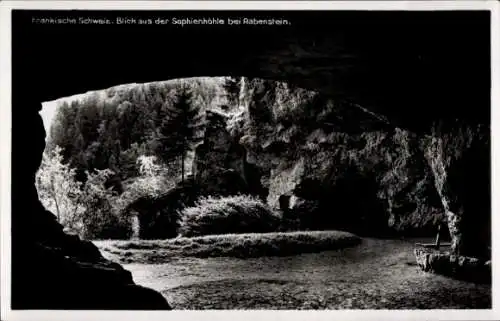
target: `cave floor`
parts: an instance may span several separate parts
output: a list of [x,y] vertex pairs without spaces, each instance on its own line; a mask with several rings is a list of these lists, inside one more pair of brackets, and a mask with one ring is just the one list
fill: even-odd
[[465,308],[482,309],[491,308],[491,285],[471,283],[423,272],[417,267],[413,252],[415,241],[363,239],[362,245],[337,251],[305,254],[288,257],[265,257],[248,259],[226,258],[171,258],[168,263],[156,264],[125,264],[124,267],[132,272],[134,279],[137,283],[160,291],[168,300],[175,309],[461,309]]

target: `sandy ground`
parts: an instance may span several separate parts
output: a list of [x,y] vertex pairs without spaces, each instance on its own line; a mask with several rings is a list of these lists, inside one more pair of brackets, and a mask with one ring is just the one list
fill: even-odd
[[414,241],[364,239],[361,245],[341,250],[284,257],[266,257],[247,259],[227,258],[171,258],[167,263],[157,264],[127,264],[123,266],[132,272],[136,283],[158,290],[166,297],[175,309],[452,309],[469,308],[480,309],[491,308],[491,286],[465,282],[423,272],[416,266],[413,251]]

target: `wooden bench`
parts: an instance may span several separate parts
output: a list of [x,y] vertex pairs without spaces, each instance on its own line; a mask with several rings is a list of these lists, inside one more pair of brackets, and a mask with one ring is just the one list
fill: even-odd
[[415,246],[418,246],[426,248],[438,249],[442,247],[451,247],[451,243],[447,242],[448,243],[438,243],[440,244],[434,243],[415,243]]

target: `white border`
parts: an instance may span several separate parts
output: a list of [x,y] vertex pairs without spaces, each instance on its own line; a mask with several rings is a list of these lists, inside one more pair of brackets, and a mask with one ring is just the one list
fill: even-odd
[[[491,10],[492,79],[492,206],[492,229],[497,226],[499,221],[495,214],[500,209],[500,199],[494,197],[499,177],[494,160],[500,157],[499,140],[494,138],[500,134],[496,121],[500,117],[496,107],[500,102],[499,82],[500,62],[500,28],[499,3],[495,1],[366,1],[353,2],[343,1],[334,2],[318,1],[313,2],[299,1],[292,2],[278,1],[219,1],[215,2],[203,1],[87,1],[2,1],[0,5],[0,118],[2,122],[0,126],[0,175],[1,247],[1,296],[2,320],[147,320],[197,320],[210,321],[267,319],[272,320],[330,320],[334,317],[350,320],[483,320],[500,319],[498,287],[499,280],[495,272],[493,278],[493,310],[347,310],[331,311],[192,311],[146,312],[50,311],[10,311],[10,235],[10,192],[11,96],[11,9],[85,9],[108,10],[198,10],[202,9],[221,10],[448,10]],[[499,256],[498,240],[499,236],[493,232],[493,244],[494,267]]]
[[486,10],[497,6],[494,1],[489,0],[467,1],[80,1],[27,1],[7,0],[2,2],[2,7],[17,9],[49,9],[53,10],[62,9],[76,9],[81,10],[85,9],[106,10],[433,10]]
[[10,266],[10,227],[11,211],[10,207],[11,173],[11,145],[11,41],[11,16],[9,11],[5,10],[2,5],[0,12],[0,122],[0,191],[0,234],[1,258],[0,262],[1,284],[0,298],[4,298],[0,301],[1,305],[0,313],[1,312],[0,320],[6,319],[5,314],[6,309],[10,309],[10,277],[11,273]]

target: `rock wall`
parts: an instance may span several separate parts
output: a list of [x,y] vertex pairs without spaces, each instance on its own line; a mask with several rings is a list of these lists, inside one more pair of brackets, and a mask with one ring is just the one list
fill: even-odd
[[195,181],[199,186],[203,186],[204,193],[209,194],[236,194],[240,192],[247,192],[247,185],[244,179],[244,149],[237,144],[234,144],[234,140],[226,129],[227,116],[224,113],[211,110],[206,111],[206,125],[203,142],[196,147],[192,170]]
[[13,285],[12,290],[12,309],[29,309],[128,310],[170,310],[171,308],[163,296],[157,292],[134,283],[131,273],[118,264],[105,260],[93,243],[81,240],[76,236],[68,235],[64,233],[52,214],[45,211],[41,206],[36,212],[36,229],[43,230],[31,239],[25,238],[22,243],[16,242],[16,253],[13,253],[12,268]]
[[200,190],[200,195],[221,195],[250,194],[265,198],[267,194],[267,190],[263,189],[260,182],[260,174],[259,170],[247,162],[246,151],[231,134],[227,127],[229,116],[221,112],[209,109],[206,113],[206,127],[202,144],[196,147],[192,170],[195,182]]
[[[252,165],[259,179],[252,190],[263,189],[266,202],[275,208],[283,210],[283,199],[287,198],[287,205],[302,222],[302,229],[345,229],[362,234],[378,236],[400,234],[406,235],[435,236],[439,225],[448,224],[453,251],[479,256],[489,256],[490,238],[489,130],[487,126],[468,125],[450,121],[434,126],[426,136],[394,126],[384,118],[357,105],[346,101],[334,101],[311,91],[291,87],[284,83],[254,79],[246,82],[246,96],[241,98],[244,107],[228,115],[209,114],[205,143],[197,150],[196,175],[203,180],[220,176],[221,169],[230,170],[246,182],[252,177],[244,169]],[[444,228],[442,237],[447,238],[448,230]],[[249,191],[243,187],[239,192]]]
[[438,225],[445,219],[439,197],[433,184],[433,174],[423,155],[419,136],[406,130],[394,127],[383,118],[356,105],[340,101],[334,101],[312,92],[290,87],[281,83],[271,85],[259,80],[254,81],[245,115],[238,115],[239,121],[231,120],[231,125],[237,127],[241,144],[247,149],[247,161],[259,167],[264,174],[261,183],[269,190],[268,203],[278,209],[280,195],[294,195],[290,206],[295,208],[304,219],[308,228],[342,228],[369,234],[383,234],[398,232],[434,235]]
[[490,256],[491,238],[491,224],[490,145],[489,141],[490,133],[488,126],[456,122],[446,124],[438,123],[433,126],[431,133],[422,140],[422,144],[425,156],[433,173],[435,186],[440,196],[443,208],[446,214],[448,226],[452,239],[452,251],[457,255],[472,255],[484,257]]

